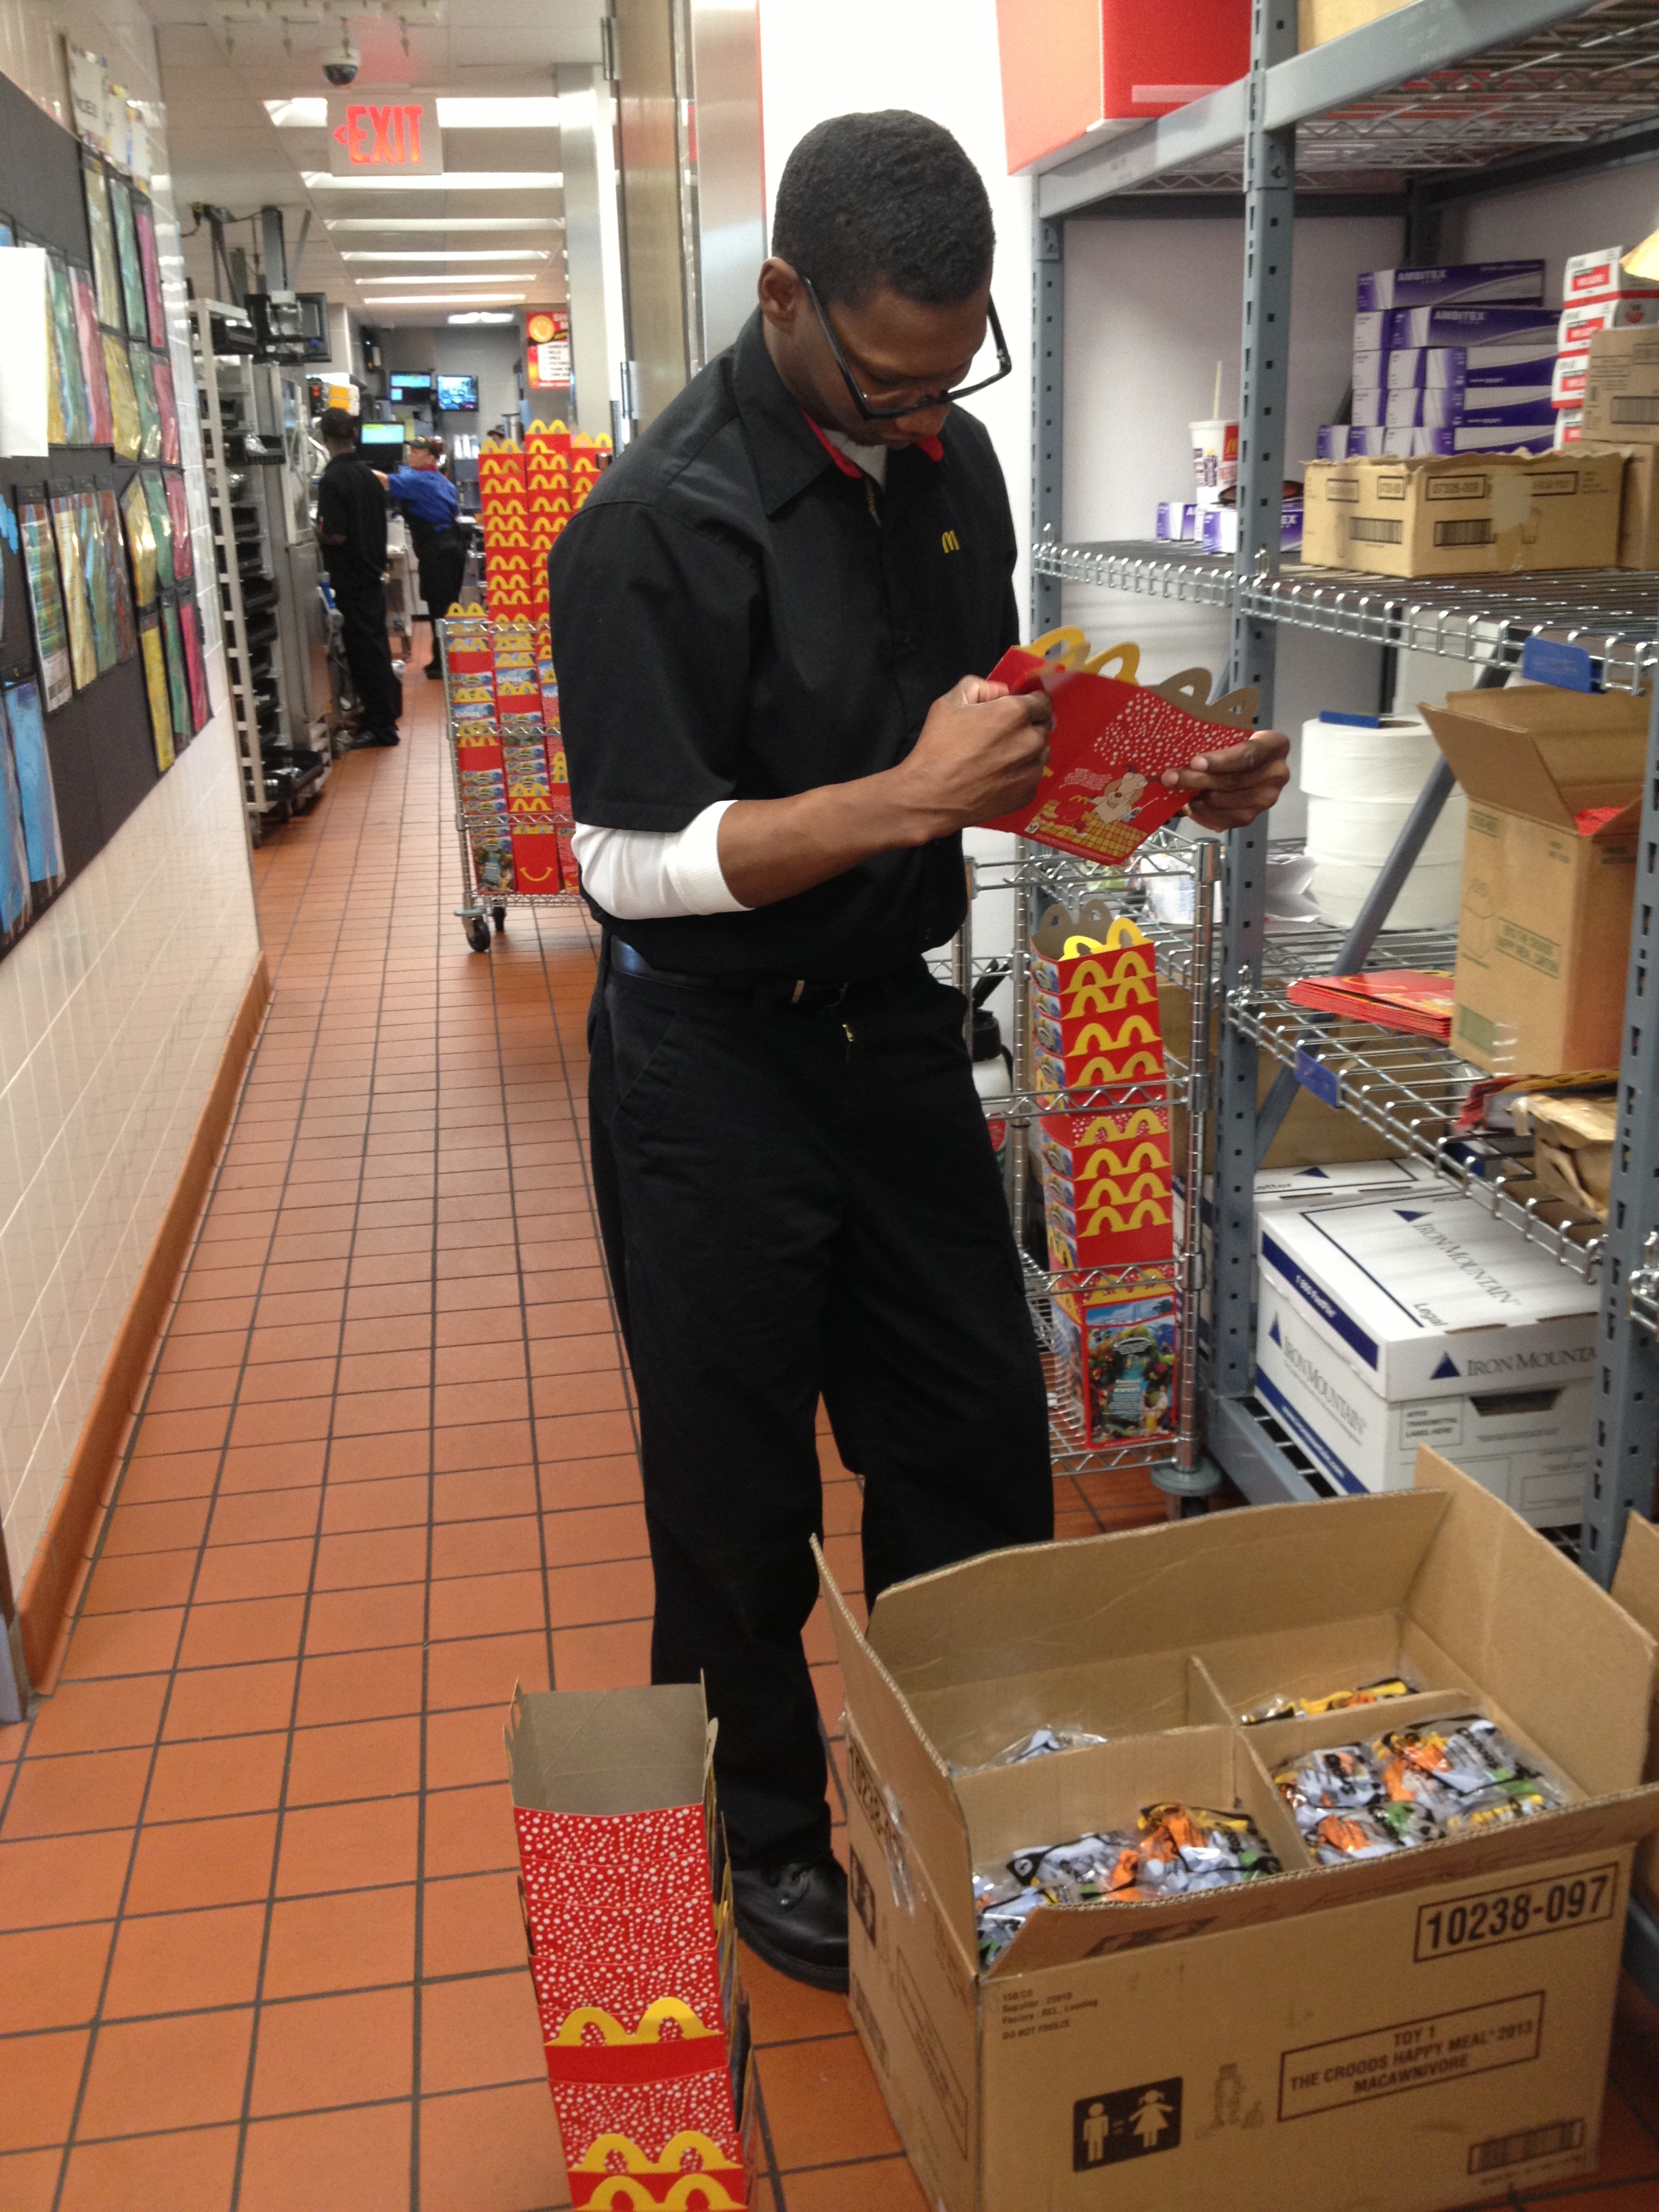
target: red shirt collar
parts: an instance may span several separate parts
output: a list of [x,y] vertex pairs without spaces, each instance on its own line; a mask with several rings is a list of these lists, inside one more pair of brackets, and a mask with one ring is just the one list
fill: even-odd
[[[848,477],[857,478],[865,473],[860,466],[849,459],[828,439],[821,427],[802,409],[802,417],[840,472]],[[915,439],[913,445],[935,464],[942,459],[944,451],[941,439],[938,435]]]

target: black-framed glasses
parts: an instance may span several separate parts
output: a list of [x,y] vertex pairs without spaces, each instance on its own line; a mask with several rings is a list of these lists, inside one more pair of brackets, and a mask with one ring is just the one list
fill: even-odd
[[872,404],[859,385],[810,277],[801,275],[800,279],[848,391],[862,419],[867,422],[895,421],[939,406],[949,404],[985,389],[1012,374],[1013,365],[993,300],[988,296],[988,320],[999,364],[995,374],[972,384],[961,386],[946,392],[915,398],[898,407],[878,407]]

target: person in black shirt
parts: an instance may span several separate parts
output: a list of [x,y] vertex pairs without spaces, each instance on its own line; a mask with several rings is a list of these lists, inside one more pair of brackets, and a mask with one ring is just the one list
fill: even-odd
[[[550,556],[550,622],[585,892],[605,938],[590,1024],[592,1168],[608,1266],[637,1389],[647,1529],[655,1577],[653,1678],[707,1683],[740,1932],[773,1966],[820,1986],[847,1986],[847,1881],[831,1853],[823,1729],[801,1634],[817,1595],[809,1538],[823,1526],[814,1413],[823,1398],[842,1463],[862,1478],[863,1590],[1053,1532],[1046,1393],[1018,1256],[963,1037],[964,1002],[924,964],[964,915],[962,828],[1024,803],[1043,768],[1048,705],[985,680],[1021,629],[1012,586],[1017,538],[997,461],[983,426],[950,403],[986,338],[994,234],[984,185],[953,137],[918,115],[836,118],[806,136],[786,164],[755,318],[608,471]],[[1254,818],[1285,784],[1286,740],[1269,732],[1182,773],[1194,816],[1218,828]]]
[[387,555],[386,500],[383,480],[361,456],[356,419],[344,410],[330,407],[319,418],[319,432],[331,457],[319,482],[315,529],[342,624],[342,642],[362,714],[362,744],[391,746],[400,742],[397,726],[402,709],[402,684],[394,668],[387,638],[385,581]]

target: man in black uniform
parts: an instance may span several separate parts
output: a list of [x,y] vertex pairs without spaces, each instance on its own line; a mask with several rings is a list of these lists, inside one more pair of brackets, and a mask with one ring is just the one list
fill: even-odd
[[[605,475],[550,557],[551,623],[584,884],[605,940],[591,1024],[592,1165],[606,1255],[638,1390],[647,1515],[656,1584],[653,1679],[708,1682],[741,1931],[770,1963],[803,1980],[846,1986],[846,1881],[830,1853],[824,1750],[801,1633],[817,1593],[808,1542],[823,1514],[812,1429],[822,1395],[843,1462],[862,1477],[865,1594],[991,1547],[1048,1537],[1053,1506],[1044,1389],[1000,1181],[963,1041],[962,997],[931,979],[921,955],[952,935],[965,908],[960,829],[1023,803],[1041,775],[1048,706],[982,680],[1021,628],[1011,585],[1016,538],[999,466],[981,424],[951,404],[986,338],[994,234],[983,185],[952,137],[924,118],[897,112],[836,118],[803,139],[783,173],[757,315]],[[1285,781],[1284,738],[1267,735],[1183,774],[1200,820],[1250,820]]]
[[399,743],[398,723],[402,709],[402,684],[393,665],[387,638],[385,580],[387,556],[386,500],[383,480],[361,456],[356,418],[344,410],[330,407],[319,418],[319,432],[331,457],[319,482],[316,526],[321,552],[342,623],[342,642],[362,715],[362,744],[391,746]]

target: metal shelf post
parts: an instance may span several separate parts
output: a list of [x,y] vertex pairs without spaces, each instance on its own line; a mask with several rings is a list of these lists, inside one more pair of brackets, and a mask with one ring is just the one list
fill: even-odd
[[[1238,575],[1278,563],[1281,533],[1295,185],[1295,128],[1264,129],[1268,70],[1296,52],[1297,20],[1295,0],[1255,0],[1251,73],[1248,86],[1249,182],[1246,202],[1238,485]],[[1231,1024],[1223,1024],[1219,1042],[1216,1109],[1214,1200],[1216,1224],[1212,1383],[1219,1397],[1243,1396],[1253,1384],[1254,1204],[1258,1057],[1255,1042]],[[1267,825],[1262,820],[1228,836],[1222,972],[1228,989],[1260,975],[1264,939]],[[1230,686],[1256,685],[1261,720],[1272,721],[1277,628],[1235,604]]]
[[1631,1279],[1642,1263],[1647,1238],[1659,1225],[1659,1117],[1654,1111],[1659,1085],[1659,945],[1656,945],[1656,916],[1659,916],[1659,684],[1650,702],[1646,768],[1638,852],[1608,1218],[1603,1239],[1595,1427],[1581,1536],[1581,1563],[1605,1586],[1613,1579],[1628,1510],[1652,1516],[1656,1460],[1659,1455],[1659,1339],[1630,1311]]

